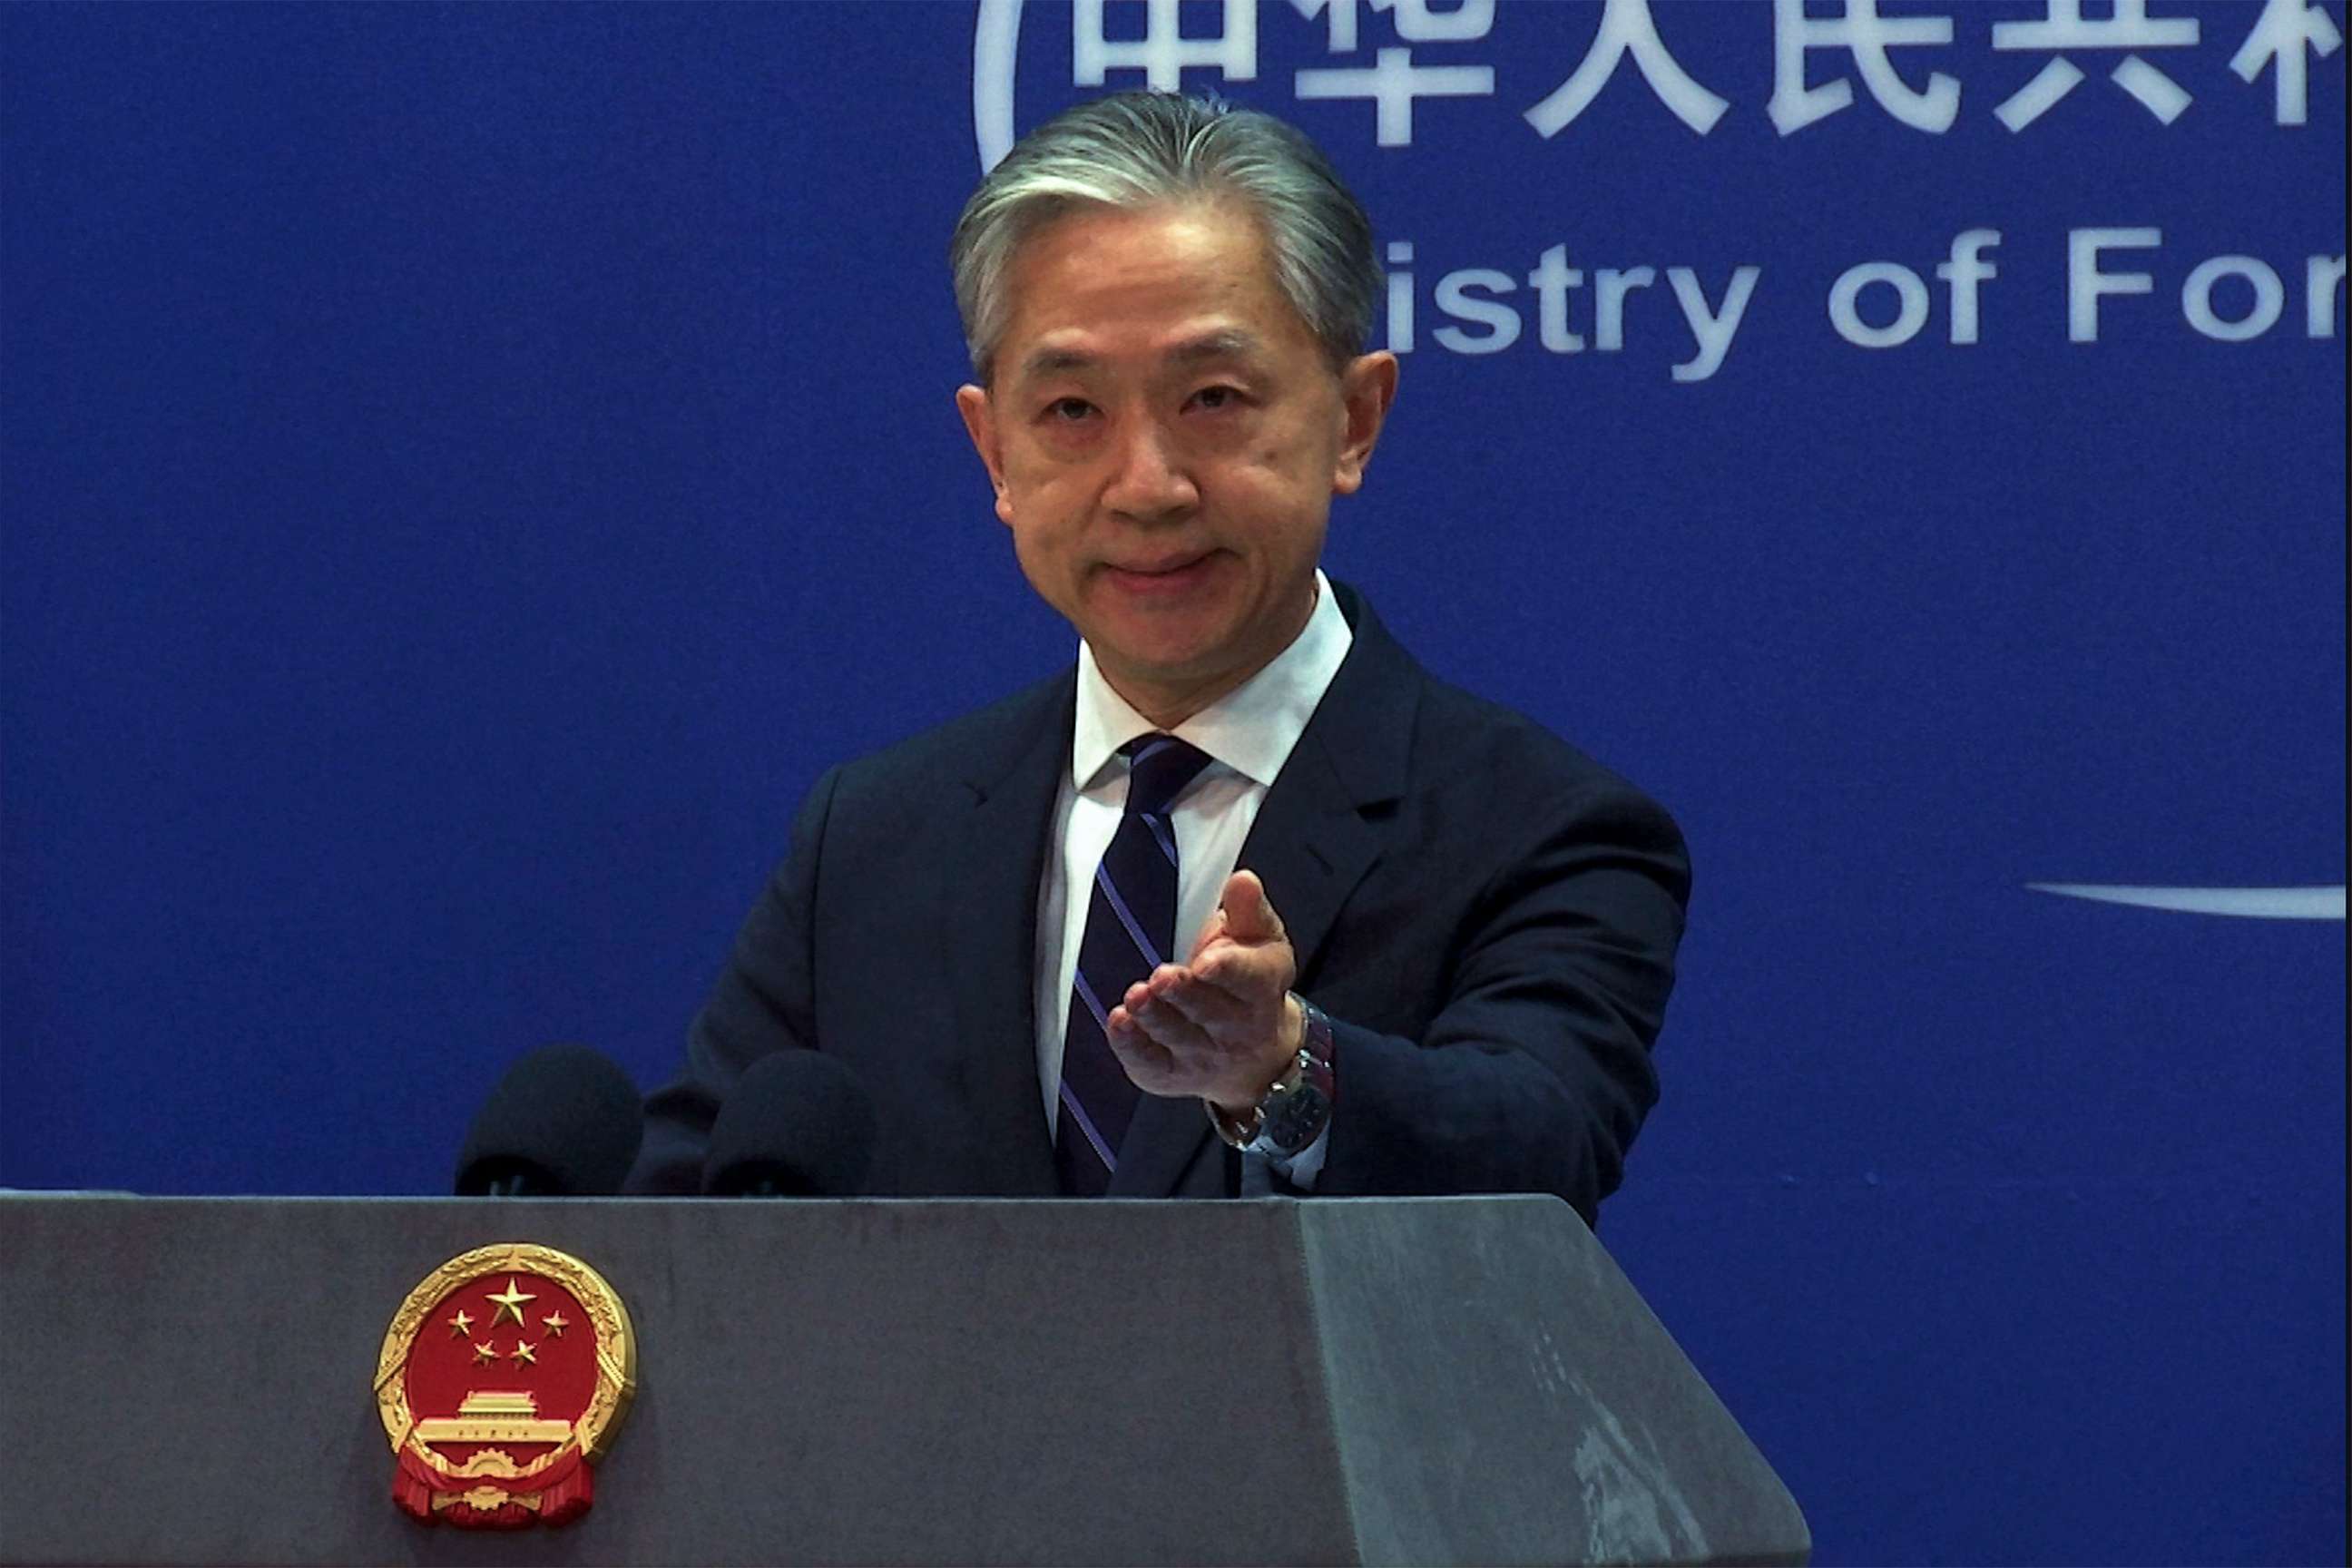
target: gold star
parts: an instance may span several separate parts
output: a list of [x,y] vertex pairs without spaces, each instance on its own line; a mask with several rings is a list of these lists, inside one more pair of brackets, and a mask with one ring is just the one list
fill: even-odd
[[493,1321],[493,1327],[506,1321],[510,1316],[518,1325],[523,1324],[524,1319],[520,1308],[522,1303],[535,1299],[535,1295],[520,1292],[516,1280],[511,1275],[505,1293],[489,1295],[487,1299],[498,1307]]
[[509,1353],[510,1358],[525,1363],[535,1365],[535,1347],[527,1342],[519,1341],[516,1349]]
[[568,1320],[559,1312],[548,1314],[542,1318],[543,1327],[557,1338],[561,1339],[570,1325]]
[[488,1363],[496,1359],[497,1353],[492,1342],[487,1341],[472,1346],[477,1365]]
[[460,1310],[448,1321],[452,1331],[452,1337],[464,1337],[467,1335],[473,1321],[470,1315]]

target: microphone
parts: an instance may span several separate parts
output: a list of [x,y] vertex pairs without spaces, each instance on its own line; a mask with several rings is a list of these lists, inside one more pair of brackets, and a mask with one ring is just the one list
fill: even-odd
[[816,1197],[857,1195],[871,1165],[878,1127],[871,1100],[854,1076],[835,1059],[804,1048],[786,1048],[763,1058],[751,1068],[726,1098],[713,1125],[704,1168],[703,1193],[710,1196]]
[[543,1197],[609,1195],[617,1193],[635,1160],[643,1132],[643,1104],[634,1082],[616,1063],[587,1047],[559,1043],[527,1054],[509,1069],[473,1121],[459,1157],[454,1191],[459,1195]]

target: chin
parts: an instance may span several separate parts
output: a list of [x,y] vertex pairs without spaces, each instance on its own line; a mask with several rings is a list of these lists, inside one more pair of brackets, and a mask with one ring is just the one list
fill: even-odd
[[1133,668],[1161,679],[1189,680],[1213,675],[1242,661],[1235,637],[1221,628],[1129,627],[1123,628],[1129,635],[1113,638],[1121,657]]

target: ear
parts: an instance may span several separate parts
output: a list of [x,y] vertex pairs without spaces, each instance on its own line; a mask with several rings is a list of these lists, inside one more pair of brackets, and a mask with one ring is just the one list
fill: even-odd
[[1009,525],[1013,521],[995,412],[986,389],[976,384],[964,384],[956,393],[956,403],[969,437],[988,474],[995,497],[995,510],[1001,521]]
[[1360,487],[1364,472],[1395,397],[1400,368],[1394,353],[1383,351],[1357,357],[1341,373],[1342,415],[1341,444],[1331,483],[1335,494],[1352,494]]

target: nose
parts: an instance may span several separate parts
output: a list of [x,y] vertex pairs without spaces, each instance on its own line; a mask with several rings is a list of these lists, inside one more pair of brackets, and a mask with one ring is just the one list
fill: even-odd
[[1113,459],[1116,466],[1103,498],[1110,509],[1135,521],[1148,522],[1174,520],[1189,514],[1199,504],[1199,494],[1186,461],[1169,433],[1155,419],[1130,420],[1119,437]]

